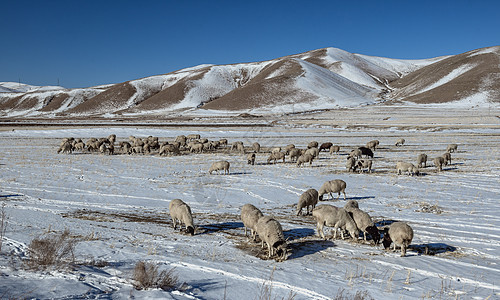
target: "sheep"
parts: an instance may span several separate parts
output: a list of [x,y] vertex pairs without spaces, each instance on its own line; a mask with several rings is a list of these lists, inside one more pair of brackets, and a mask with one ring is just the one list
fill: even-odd
[[447,147],[446,152],[452,153],[450,152],[456,152],[457,150],[457,146],[458,148],[457,144],[449,144]]
[[288,156],[289,155],[291,150],[294,149],[295,149],[295,145],[294,144],[290,144],[285,147],[285,152]]
[[201,138],[200,134],[190,134],[186,136],[187,140],[196,140]]
[[308,149],[313,148],[317,148],[318,146],[318,142],[316,141],[310,141],[312,142],[308,143],[307,147]]
[[228,143],[227,139],[223,138],[224,139],[220,139],[219,142],[220,146],[222,146],[226,147],[228,144]]
[[319,156],[319,149],[315,147],[311,148],[310,148],[305,151],[305,154],[309,154],[313,156],[315,158]]
[[261,146],[260,145],[258,142],[254,142],[252,145],[252,149],[253,149],[255,153],[259,153],[260,151]]
[[366,148],[368,148],[374,151],[375,151],[377,146],[379,145],[379,141],[378,140],[374,140],[372,141],[371,141],[366,144]]
[[366,242],[366,234],[370,234],[375,244],[378,245],[380,238],[380,234],[378,229],[369,214],[357,208],[347,207],[349,208],[345,208],[353,219],[358,229],[363,232],[364,240]]
[[362,151],[359,149],[355,149],[351,151],[348,155],[348,157],[357,158],[357,159],[361,158],[362,154]]
[[244,225],[245,235],[246,238],[247,234],[247,228],[250,229],[252,240],[255,241],[256,239],[256,235],[257,233],[255,229],[259,218],[263,217],[263,213],[257,208],[253,205],[251,204],[245,204],[241,209],[241,214],[240,216],[242,221]]
[[283,163],[285,163],[285,154],[282,152],[272,152],[268,158],[267,161],[267,162],[269,165],[271,161],[274,160],[274,164],[276,164],[277,160],[283,159]]
[[334,180],[326,181],[321,187],[319,191],[319,200],[322,201],[323,199],[323,195],[326,194],[330,194],[333,200],[333,194],[331,193],[338,193],[338,197],[335,201],[339,200],[341,191],[344,195],[344,200],[346,200],[346,195],[345,191],[346,187],[346,182],[340,179],[336,179]]
[[416,167],[411,163],[403,162],[399,161],[396,165],[396,172],[399,176],[400,175],[404,172],[407,171],[409,176],[410,175],[412,176],[415,175],[419,176],[419,171],[417,167]]
[[401,138],[397,140],[395,144],[395,146],[403,146],[404,142],[405,144],[405,139],[403,138]]
[[340,151],[340,146],[336,145],[332,145],[334,146],[331,146],[329,152],[330,154],[337,153]]
[[345,209],[336,207],[331,205],[321,205],[314,208],[312,214],[317,223],[317,231],[319,236],[326,240],[323,230],[324,226],[334,226],[334,239],[336,239],[338,229],[341,229],[341,238],[344,239],[344,235],[343,231],[347,230],[353,239],[357,240],[359,235],[359,231],[356,224],[352,218]]
[[357,208],[355,209],[359,208],[359,205],[357,201],[355,200],[348,200],[344,206],[344,209],[349,212],[352,209]]
[[311,166],[314,158],[312,155],[308,154],[302,154],[297,160],[297,167],[301,167],[303,163],[304,164],[308,162]]
[[243,142],[239,141],[236,141],[235,143],[234,141],[231,147],[231,150],[235,150],[239,152],[243,153],[245,152],[244,147],[244,146]]
[[131,149],[132,147],[130,143],[124,141],[119,144],[120,147],[120,151],[121,149],[123,153],[129,154],[131,153]]
[[[305,206],[307,212],[305,213],[308,214],[312,212],[318,202],[318,191],[315,189],[310,189],[306,190],[299,198],[299,200],[297,206],[297,216],[302,214],[302,210]],[[309,210],[310,205],[311,206],[311,210]]]
[[224,170],[224,174],[229,174],[230,163],[227,161],[217,161],[219,162],[214,162],[211,166],[208,172],[210,173],[208,174],[212,174],[213,171],[216,171],[218,174],[220,170]]
[[443,170],[442,168],[445,162],[445,159],[442,157],[438,157],[434,158],[433,162],[438,171],[442,171]]
[[73,145],[74,150],[83,151],[84,151],[85,147],[85,143],[81,141],[77,142]]
[[268,248],[268,259],[276,255],[276,261],[282,261],[286,260],[289,251],[288,246],[284,237],[282,227],[280,223],[276,220],[268,216],[265,216],[258,219],[256,226],[256,231],[262,241],[261,247],[264,248],[264,243],[266,243]]
[[281,147],[273,147],[275,148],[271,148],[270,151],[272,153],[277,152],[281,152]]
[[180,145],[185,146],[187,142],[187,137],[184,135],[180,135],[175,138],[175,142],[181,143],[180,144]]
[[61,145],[57,151],[58,154],[61,153],[65,154],[63,153],[71,154],[73,150],[73,146],[72,145],[68,140]]
[[300,157],[301,153],[300,149],[299,149],[294,148],[289,151],[289,156],[291,161],[298,161],[296,160]]
[[177,220],[180,224],[182,230],[182,223],[186,227],[186,231],[191,235],[194,235],[194,228],[192,215],[190,207],[184,202],[180,199],[173,199],[169,205],[169,209],[170,215],[172,219],[174,230],[177,228]]
[[366,147],[360,147],[358,148],[361,152],[361,157],[363,154],[366,158],[367,157],[373,158],[374,156],[373,151],[370,149]]
[[359,173],[364,172],[364,169],[368,169],[368,172],[371,173],[372,171],[372,164],[373,164],[372,160],[360,159],[362,160],[357,161],[355,165],[354,169],[359,169]]
[[451,154],[449,152],[445,152],[441,157],[443,157],[444,161],[444,165],[447,166],[445,165],[451,164]]
[[165,155],[167,155],[171,153],[176,154],[180,154],[179,148],[177,147],[173,144],[165,144],[160,147],[159,154],[160,156]]
[[139,153],[143,154],[143,147],[141,146],[135,146],[131,148],[131,153],[139,154]]
[[352,170],[354,172],[356,168],[356,162],[355,158],[351,157],[347,157],[346,168],[349,173]]
[[190,146],[190,151],[191,153],[195,152],[196,153],[202,153],[204,148],[203,144],[199,143],[194,143],[196,144],[192,144],[191,148]]
[[395,222],[391,224],[386,232],[384,232],[383,242],[382,242],[385,249],[389,248],[392,242],[394,243],[393,247],[393,251],[396,251],[396,246],[401,246],[401,257],[405,256],[408,246],[410,245],[414,235],[413,230],[409,225],[403,222]]
[[116,135],[114,134],[112,134],[107,137],[109,138],[107,138],[110,144],[114,144],[116,140]]
[[319,151],[325,150],[329,150],[333,145],[333,143],[329,142],[325,143],[322,143],[320,147],[319,146]]
[[418,155],[417,160],[417,164],[418,168],[422,168],[422,167],[426,168],[426,165],[428,157],[426,154],[422,153]]
[[250,153],[252,154],[248,154],[247,157],[247,164],[255,165],[253,164],[255,164],[256,154],[254,153]]

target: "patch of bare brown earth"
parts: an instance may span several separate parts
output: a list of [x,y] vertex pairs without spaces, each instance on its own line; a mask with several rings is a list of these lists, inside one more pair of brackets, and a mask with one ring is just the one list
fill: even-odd
[[121,109],[125,107],[128,100],[134,95],[136,91],[134,87],[128,82],[118,84],[114,85],[96,96],[91,98],[71,109],[67,111],[67,114],[77,113],[78,114],[95,114],[109,112],[113,112],[117,110]]
[[[393,99],[400,99],[416,103],[444,103],[459,100],[473,95],[481,91],[491,91],[498,97],[490,97],[491,101],[500,102],[498,96],[500,89],[500,47],[496,47],[495,51],[490,53],[474,54],[482,49],[472,51],[462,54],[453,56],[422,68],[402,78],[392,82],[390,85],[396,90],[389,97]],[[457,77],[435,88],[424,92],[419,92],[443,78],[444,78],[453,71],[462,68],[471,68]]]

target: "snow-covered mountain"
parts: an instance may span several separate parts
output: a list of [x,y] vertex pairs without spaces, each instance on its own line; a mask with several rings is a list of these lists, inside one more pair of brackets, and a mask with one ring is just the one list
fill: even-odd
[[419,60],[404,60],[376,57],[351,53],[335,48],[325,48],[279,58],[269,61],[228,65],[202,65],[173,72],[168,74],[148,77],[116,84],[80,89],[66,89],[59,87],[36,87],[14,83],[0,83],[0,117],[18,117],[123,116],[169,115],[175,113],[192,113],[208,111],[214,114],[229,112],[272,113],[296,112],[357,106],[385,101],[408,101],[416,103],[438,103],[477,99],[482,103],[498,103],[500,92],[500,46],[475,50],[458,55]]

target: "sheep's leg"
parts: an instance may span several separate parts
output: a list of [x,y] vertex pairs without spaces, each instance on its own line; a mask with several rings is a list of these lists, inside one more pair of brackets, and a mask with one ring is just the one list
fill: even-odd
[[318,221],[317,226],[318,235],[324,239],[324,240],[326,239],[323,231],[324,224],[320,222],[319,223]]
[[245,237],[247,237],[247,228],[248,227],[244,226]]
[[174,230],[175,230],[177,226],[176,221],[176,220],[177,219],[173,218],[172,217],[173,225]]

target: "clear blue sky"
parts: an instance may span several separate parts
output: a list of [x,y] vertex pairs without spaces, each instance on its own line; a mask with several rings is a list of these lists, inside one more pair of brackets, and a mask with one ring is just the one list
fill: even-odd
[[326,47],[335,47],[354,53],[394,58],[415,59],[457,54],[483,47],[500,45],[500,1],[437,1],[344,1],[219,1],[215,0],[197,1],[125,1],[86,1],[38,1],[8,0],[1,3],[0,81],[19,81],[34,85],[56,85],[59,79],[61,85],[68,88],[83,87],[119,82],[165,73],[200,64],[226,64],[267,60]]

